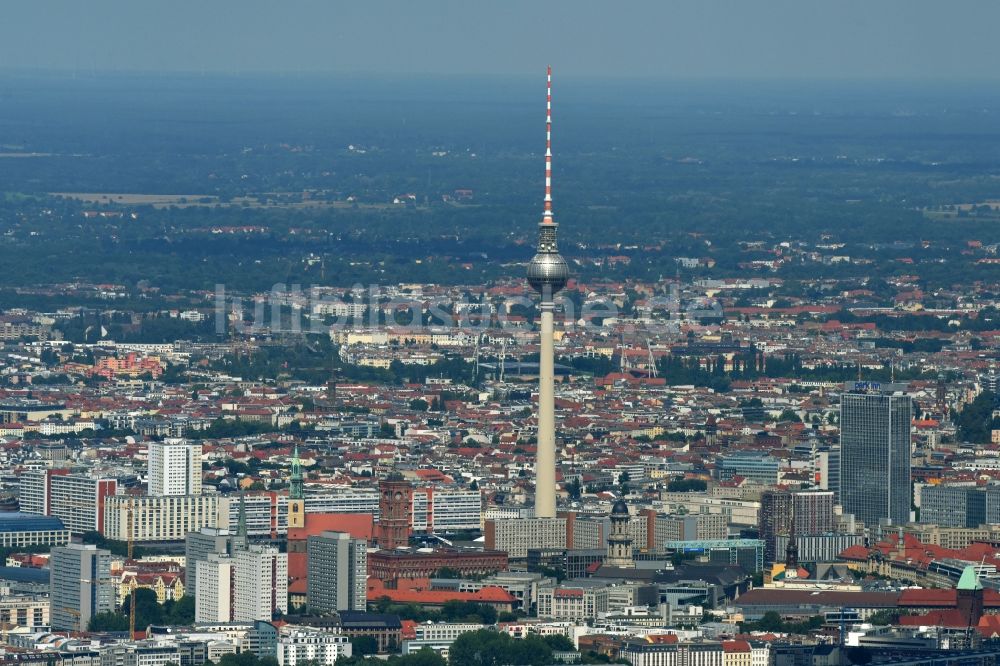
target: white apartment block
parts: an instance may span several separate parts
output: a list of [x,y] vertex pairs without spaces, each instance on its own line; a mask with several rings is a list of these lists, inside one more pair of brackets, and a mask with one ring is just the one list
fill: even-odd
[[193,443],[180,439],[168,439],[162,442],[150,442],[148,448],[149,487],[148,495],[155,496],[197,495],[201,493],[202,481],[201,467],[202,447],[201,443]]
[[452,642],[460,635],[464,633],[477,631],[485,628],[485,625],[474,623],[449,623],[437,622],[439,623],[417,624],[414,628],[415,636],[415,640],[440,641]]
[[276,655],[279,666],[294,666],[305,663],[316,663],[322,666],[332,666],[340,657],[352,657],[352,646],[347,636],[326,631],[296,626],[287,626],[282,628],[282,632],[278,639]]
[[413,531],[419,532],[437,533],[458,530],[477,530],[482,528],[483,503],[480,490],[437,489],[432,487],[414,489],[412,507]]
[[[89,531],[103,531],[105,527],[104,520],[104,510],[107,501],[111,500],[117,491],[117,479],[91,477],[84,475],[56,474],[54,470],[45,470],[44,477],[33,473],[22,478],[21,483],[22,492],[26,491],[32,497],[29,501],[30,510],[26,507],[21,508],[26,512],[47,514],[61,519],[68,530],[74,534],[82,534]],[[39,493],[43,493],[43,499],[39,500]]]
[[158,496],[140,496],[134,497],[121,495],[108,498],[105,505],[104,534],[109,539],[128,541],[129,524],[128,513],[131,505],[133,513],[132,528],[135,541],[183,541],[189,532],[196,532],[205,527],[220,527],[220,498],[216,495]]
[[621,658],[627,661],[633,666],[725,666],[725,655],[722,644],[714,642],[696,643],[649,643],[642,639],[633,639],[625,642],[620,652]]
[[228,556],[212,554],[206,560],[197,562],[193,574],[196,579],[195,621],[199,623],[208,622],[230,622],[233,618],[232,590],[234,575],[234,560]]
[[33,514],[48,515],[49,506],[48,489],[48,480],[50,473],[50,469],[33,469],[22,472],[19,478],[18,493],[18,499],[20,511]]
[[551,618],[563,620],[593,620],[601,613],[606,613],[609,608],[609,590],[607,586],[579,587],[561,586],[557,587],[546,587],[538,589],[537,613],[538,617]]
[[270,620],[275,610],[288,613],[288,579],[287,554],[279,552],[276,548],[255,545],[244,551],[239,551],[234,558],[235,562],[234,579],[234,606],[233,619],[237,621]]

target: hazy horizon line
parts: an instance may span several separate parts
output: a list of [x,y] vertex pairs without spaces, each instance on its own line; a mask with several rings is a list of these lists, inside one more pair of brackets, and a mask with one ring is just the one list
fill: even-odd
[[[427,79],[498,80],[532,82],[544,81],[545,66],[540,67],[538,73],[509,73],[489,72],[483,73],[430,71],[416,72],[352,71],[343,70],[217,69],[156,69],[126,68],[106,69],[81,67],[70,69],[62,68],[14,67],[0,66],[0,76],[54,76],[86,79],[93,78],[123,76],[145,76],[155,78],[223,78],[232,79],[255,78],[308,79],[308,78],[393,80],[398,79]],[[668,83],[781,83],[798,84],[821,83],[893,83],[913,85],[963,85],[1000,84],[1000,75],[988,78],[980,77],[835,76],[726,76],[722,75],[662,76],[624,72],[620,75],[568,73],[560,75],[554,67],[554,76],[561,80],[601,82],[642,81]]]

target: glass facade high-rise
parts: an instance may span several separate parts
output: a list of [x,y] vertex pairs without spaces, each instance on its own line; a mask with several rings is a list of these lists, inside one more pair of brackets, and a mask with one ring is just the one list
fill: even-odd
[[850,513],[871,528],[887,520],[896,526],[909,522],[911,503],[911,486],[910,473],[912,404],[910,396],[905,393],[904,386],[858,382],[841,396],[840,435],[840,500],[845,513]]

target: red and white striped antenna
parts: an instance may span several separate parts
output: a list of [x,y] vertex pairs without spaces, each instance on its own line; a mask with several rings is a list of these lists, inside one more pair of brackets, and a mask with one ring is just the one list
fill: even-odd
[[550,225],[554,225],[552,206],[551,181],[552,171],[551,130],[551,113],[552,83],[551,66],[547,66],[547,89],[546,112],[546,139],[545,162],[545,186],[544,207],[542,224]]

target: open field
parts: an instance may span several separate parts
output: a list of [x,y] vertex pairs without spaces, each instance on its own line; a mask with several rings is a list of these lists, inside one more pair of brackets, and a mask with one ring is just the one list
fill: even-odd
[[[328,209],[377,211],[404,210],[406,206],[390,203],[359,203],[355,202],[302,199],[302,193],[282,192],[267,193],[254,197],[235,197],[225,201],[216,196],[192,194],[93,193],[69,192],[50,192],[52,196],[62,197],[96,205],[149,206],[158,209],[173,207],[182,208],[205,207],[235,207],[259,209]],[[417,205],[418,210],[425,207]]]
[[979,203],[962,203],[933,208],[924,208],[923,213],[926,218],[938,220],[969,219],[985,219],[989,220],[1000,219],[1000,200],[989,199]]

